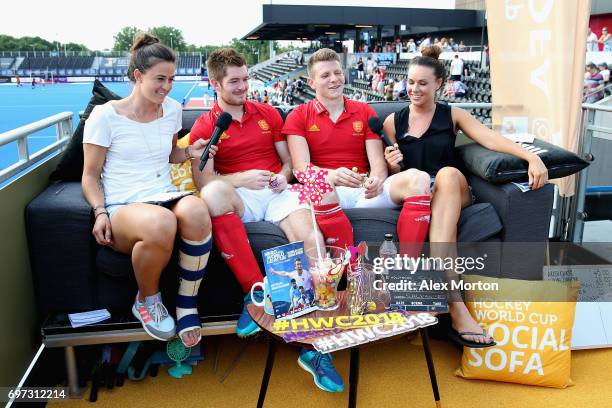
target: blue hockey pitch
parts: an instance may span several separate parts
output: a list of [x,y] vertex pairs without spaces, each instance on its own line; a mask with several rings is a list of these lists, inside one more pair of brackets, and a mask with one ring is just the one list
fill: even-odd
[[[68,111],[74,113],[74,128],[78,123],[78,113],[84,110],[92,94],[93,83],[57,84],[41,86],[39,83],[33,90],[29,84],[25,83],[20,88],[13,84],[0,86],[0,134],[59,113]],[[194,88],[195,82],[175,82],[170,97],[180,102],[187,96],[192,97],[202,97],[207,90],[205,86],[198,86]],[[51,127],[28,136],[28,146],[30,155],[50,144],[56,139],[55,128]],[[18,161],[17,144],[13,142],[0,148],[0,170]],[[120,96],[127,96],[130,92],[131,86],[129,82],[114,82],[103,84]]]

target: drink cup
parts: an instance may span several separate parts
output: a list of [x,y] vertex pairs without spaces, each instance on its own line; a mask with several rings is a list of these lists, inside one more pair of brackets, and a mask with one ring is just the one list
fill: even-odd
[[337,292],[337,286],[344,272],[347,268],[351,256],[347,255],[345,250],[339,247],[327,246],[321,252],[320,258],[315,247],[306,252],[309,268],[313,281],[313,285],[315,300],[318,307],[323,310],[334,310],[338,308],[339,304]]

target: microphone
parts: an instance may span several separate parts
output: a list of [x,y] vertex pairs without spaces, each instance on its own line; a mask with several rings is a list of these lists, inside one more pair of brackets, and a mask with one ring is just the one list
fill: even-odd
[[[373,116],[368,119],[368,125],[371,130],[378,135],[379,135],[386,147],[390,147],[394,146],[390,139],[388,137],[383,131],[383,123],[377,116]],[[403,171],[405,167],[403,162],[400,163],[400,169]]]
[[387,137],[383,131],[383,123],[378,117],[374,116],[373,116],[368,119],[368,126],[372,131],[373,132],[380,136],[384,144],[388,147],[393,146],[393,144],[389,138]]
[[218,118],[215,125],[213,132],[208,144],[205,149],[201,156],[200,160],[199,169],[201,171],[203,170],[208,160],[211,147],[218,144],[221,134],[228,129],[229,125],[231,124],[232,118],[231,114],[226,112],[222,112]]

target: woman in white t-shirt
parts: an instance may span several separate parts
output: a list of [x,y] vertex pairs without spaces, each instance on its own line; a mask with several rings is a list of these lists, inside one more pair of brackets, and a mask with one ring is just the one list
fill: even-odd
[[[201,156],[208,141],[202,141],[184,149],[176,147],[177,133],[181,126],[182,107],[178,102],[167,97],[172,87],[176,68],[174,52],[149,33],[140,33],[134,40],[127,74],[134,86],[129,97],[95,107],[86,123],[83,137],[84,163],[82,186],[85,197],[93,209],[95,220],[92,232],[98,244],[111,247],[117,251],[130,255],[139,290],[132,311],[149,335],[160,340],[170,340],[177,332],[186,347],[195,346],[200,340],[200,322],[197,310],[197,293],[206,266],[211,245],[211,221],[205,202],[196,196],[177,193],[170,179],[170,163],[179,163]],[[177,232],[180,236],[179,253],[179,266],[180,282],[176,303],[177,321],[176,325],[161,301],[159,279],[162,271],[170,260]],[[217,151],[213,147],[211,157]]]

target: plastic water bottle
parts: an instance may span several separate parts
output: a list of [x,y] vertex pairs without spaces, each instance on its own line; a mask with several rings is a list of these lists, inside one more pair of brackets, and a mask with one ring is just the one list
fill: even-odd
[[[398,252],[396,247],[393,241],[393,234],[385,234],[385,239],[381,245],[379,249],[379,256],[382,260],[384,266],[384,261],[388,258],[395,259]],[[388,310],[391,306],[391,292],[387,289],[376,290],[376,296],[378,301],[384,305],[385,310]],[[383,268],[383,274],[379,276],[382,281],[383,285],[388,281],[389,277],[389,271],[387,268]]]
[[[383,260],[383,264],[386,258],[390,258],[395,259],[398,252],[396,247],[393,241],[393,234],[385,234],[385,239],[379,249],[379,257]],[[384,274],[388,274],[388,270],[386,268]]]

